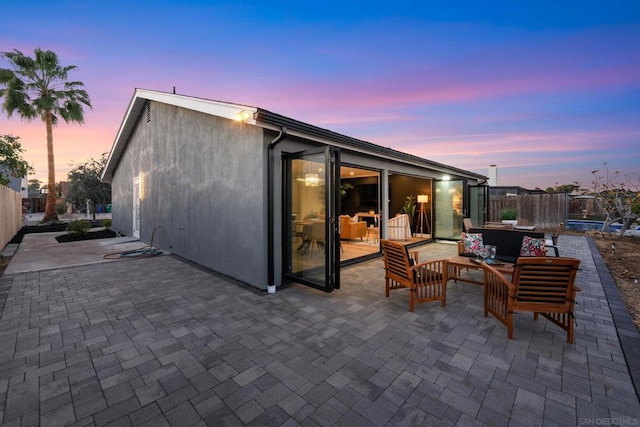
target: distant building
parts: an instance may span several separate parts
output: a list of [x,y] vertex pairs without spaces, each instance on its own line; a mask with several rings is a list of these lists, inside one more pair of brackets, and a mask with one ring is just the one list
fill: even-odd
[[518,186],[495,186],[493,187],[489,187],[489,197],[496,196],[513,196],[525,194],[543,194],[548,193],[541,189],[536,189],[532,190],[528,189]]
[[24,198],[28,197],[28,188],[27,177],[15,178],[9,175],[9,182],[8,187],[17,192],[21,193],[21,197]]

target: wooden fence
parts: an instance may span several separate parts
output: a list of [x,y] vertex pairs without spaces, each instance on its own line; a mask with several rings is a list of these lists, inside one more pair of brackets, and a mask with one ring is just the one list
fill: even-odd
[[22,201],[21,194],[3,185],[0,185],[0,251],[4,248],[7,243],[12,239],[22,226]]
[[563,193],[556,194],[526,194],[514,196],[492,196],[489,201],[489,222],[497,222],[501,220],[500,213],[507,208],[515,208],[518,213],[518,219],[528,220],[529,225],[535,225],[540,229],[556,229],[560,222],[566,223],[569,196]]

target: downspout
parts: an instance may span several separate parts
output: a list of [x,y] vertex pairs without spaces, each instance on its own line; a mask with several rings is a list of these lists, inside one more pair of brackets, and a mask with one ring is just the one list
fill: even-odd
[[274,264],[275,260],[274,248],[275,240],[274,232],[275,204],[274,185],[275,181],[274,152],[275,146],[281,142],[286,137],[287,129],[285,126],[281,126],[279,133],[271,142],[268,146],[268,285],[267,289],[268,293],[275,293],[276,289],[275,280],[275,268]]

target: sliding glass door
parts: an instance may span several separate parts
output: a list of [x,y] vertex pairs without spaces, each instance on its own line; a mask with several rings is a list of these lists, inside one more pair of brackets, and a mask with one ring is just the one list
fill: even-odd
[[481,227],[487,220],[488,192],[488,186],[469,186],[469,217],[475,227]]
[[463,181],[437,181],[435,184],[435,238],[442,239],[459,239],[462,231],[463,215]]
[[339,150],[333,146],[320,149],[305,151],[284,156],[284,237],[284,270],[286,278],[329,292],[339,287],[339,240],[337,216],[340,208]]

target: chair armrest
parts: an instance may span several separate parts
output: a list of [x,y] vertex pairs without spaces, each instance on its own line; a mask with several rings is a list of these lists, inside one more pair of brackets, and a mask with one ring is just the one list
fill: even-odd
[[483,263],[482,266],[484,271],[485,285],[485,293],[489,292],[493,292],[501,287],[506,287],[510,296],[515,292],[515,286],[505,276],[490,265]]
[[457,243],[458,255],[462,255],[464,252],[464,250],[465,246],[463,241],[458,241]]
[[414,270],[415,284],[440,283],[446,284],[448,280],[448,272],[446,260],[442,259],[440,260],[432,260],[417,264],[411,268]]
[[490,313],[496,317],[501,322],[506,325],[509,331],[509,339],[512,335],[512,326],[510,314],[512,310],[510,308],[512,302],[515,295],[515,286],[502,274],[489,265],[483,264],[484,276],[484,312],[485,318]]
[[353,237],[365,237],[367,232],[367,223],[364,221],[362,221],[355,224],[357,228],[355,229],[357,234]]

